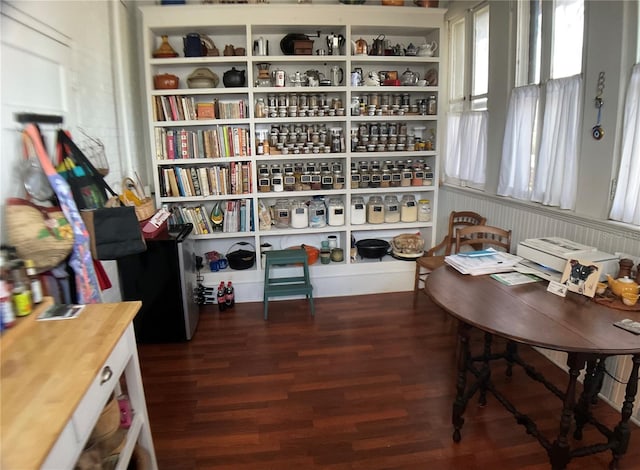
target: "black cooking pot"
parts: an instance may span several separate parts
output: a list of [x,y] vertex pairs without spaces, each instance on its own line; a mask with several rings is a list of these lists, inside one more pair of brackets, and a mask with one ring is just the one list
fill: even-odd
[[386,240],[372,239],[364,239],[356,242],[356,246],[358,254],[363,258],[381,258],[389,253],[390,245]]
[[[226,255],[229,266],[233,269],[240,270],[248,269],[254,266],[256,257],[255,248],[249,242],[237,242],[236,244],[232,245]],[[230,250],[238,245],[241,247],[233,251]],[[251,250],[244,249],[247,245]]]

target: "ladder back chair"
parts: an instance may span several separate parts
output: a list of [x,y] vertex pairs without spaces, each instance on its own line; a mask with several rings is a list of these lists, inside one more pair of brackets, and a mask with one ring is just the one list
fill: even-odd
[[486,218],[472,211],[454,211],[450,213],[447,234],[441,242],[427,251],[425,255],[416,260],[414,287],[414,302],[418,291],[420,282],[424,282],[429,273],[443,265],[444,265],[444,257],[458,251],[455,249],[456,237],[456,231],[460,228],[486,224]]
[[481,226],[472,226],[461,228],[456,231],[456,252],[468,251],[485,248],[491,246],[509,252],[511,245],[511,230],[507,230],[493,226],[483,225]]

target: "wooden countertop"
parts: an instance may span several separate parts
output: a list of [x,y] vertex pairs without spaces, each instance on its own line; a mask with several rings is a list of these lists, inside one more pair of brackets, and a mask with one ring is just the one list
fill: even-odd
[[0,412],[0,468],[26,470],[40,468],[63,429],[99,371],[141,306],[140,301],[105,304],[87,305],[76,319],[49,321],[36,321],[37,314],[53,302],[48,298],[31,315],[22,319],[12,328],[4,332],[0,340],[1,368],[0,391],[1,395]]
[[570,352],[578,352],[614,355],[640,354],[640,337],[614,326],[614,322],[627,318],[638,320],[639,313],[613,309],[599,304],[589,298],[570,292],[563,298],[546,291],[547,281],[513,286],[506,286],[486,275],[482,276],[463,275],[447,265],[437,269],[427,277],[426,292],[435,302],[452,315],[466,323],[486,331],[514,341],[544,348]]

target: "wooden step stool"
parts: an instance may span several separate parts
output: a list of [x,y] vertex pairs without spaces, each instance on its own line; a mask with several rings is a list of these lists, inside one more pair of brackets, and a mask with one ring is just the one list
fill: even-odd
[[[304,294],[309,301],[311,312],[314,316],[314,308],[312,291],[313,287],[310,282],[308,262],[306,250],[302,249],[273,250],[264,252],[265,260],[265,264],[264,269],[265,273],[264,286],[264,319],[268,320],[268,303],[270,297],[298,295]],[[303,271],[301,276],[287,277],[271,277],[271,269],[281,266],[299,266]]]

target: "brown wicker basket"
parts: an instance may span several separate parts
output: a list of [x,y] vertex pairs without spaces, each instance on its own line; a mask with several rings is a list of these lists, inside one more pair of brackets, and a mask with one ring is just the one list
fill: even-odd
[[137,218],[140,222],[146,220],[152,217],[156,212],[153,199],[145,195],[143,190],[136,184],[132,178],[124,177],[122,183],[122,191],[121,200],[125,205],[134,206]]

